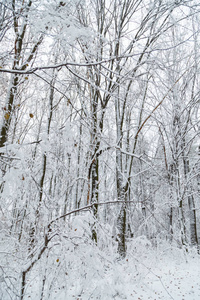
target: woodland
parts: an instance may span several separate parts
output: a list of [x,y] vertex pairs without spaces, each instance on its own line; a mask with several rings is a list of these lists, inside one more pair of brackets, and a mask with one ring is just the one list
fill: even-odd
[[49,300],[128,299],[139,300],[154,299],[195,300],[200,299],[200,206],[200,6],[198,0],[0,0],[0,300]]

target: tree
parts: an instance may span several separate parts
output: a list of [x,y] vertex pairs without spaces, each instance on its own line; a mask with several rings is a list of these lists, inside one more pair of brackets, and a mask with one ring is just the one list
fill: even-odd
[[[192,26],[191,19],[197,14],[198,5],[194,7],[187,1],[164,1],[120,0],[108,1],[103,0],[59,1],[10,1],[0,3],[1,27],[0,40],[0,66],[2,106],[2,121],[0,142],[1,154],[1,213],[2,238],[8,247],[1,246],[2,261],[1,265],[3,288],[2,297],[25,299],[35,293],[34,298],[50,300],[58,285],[60,291],[66,291],[66,297],[88,295],[85,288],[75,291],[77,280],[76,270],[80,270],[81,287],[97,279],[104,276],[117,257],[122,264],[128,251],[138,243],[137,237],[149,245],[155,246],[166,239],[190,250],[189,243],[197,246],[199,242],[198,229],[199,154],[198,47],[198,29],[195,20]],[[184,31],[182,26],[186,22],[191,31]],[[89,297],[99,296],[96,290]],[[29,284],[33,279],[36,285]],[[34,289],[38,285],[38,294]]]

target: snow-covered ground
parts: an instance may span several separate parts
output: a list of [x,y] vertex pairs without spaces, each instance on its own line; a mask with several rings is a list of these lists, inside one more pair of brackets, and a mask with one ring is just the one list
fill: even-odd
[[[72,225],[71,230],[66,237],[63,232],[49,247],[26,276],[25,294],[22,300],[79,300],[100,299],[105,300],[114,299],[118,300],[122,299],[145,300],[149,299],[156,300],[162,299],[165,300],[200,300],[200,257],[195,249],[190,249],[188,253],[174,245],[173,247],[166,242],[161,241],[154,245],[143,236],[133,239],[128,242],[127,255],[125,259],[119,259],[116,249],[116,245],[109,240],[106,245],[106,235],[103,237],[101,247],[95,246],[87,235],[89,229],[79,217],[79,223]],[[21,279],[21,272],[27,268],[30,264],[30,260],[22,259],[23,253],[23,249],[18,252],[18,256],[7,255],[10,247],[6,247],[1,253],[0,299],[5,300],[15,300],[19,299]]]
[[[84,250],[80,256],[76,252],[73,259],[64,262],[61,261],[59,266],[48,276],[47,280],[46,291],[43,299],[68,300],[74,299],[78,300],[99,299],[105,300],[114,299],[132,299],[136,300],[159,299],[168,300],[172,299],[177,300],[196,300],[200,299],[200,259],[199,255],[192,253],[186,254],[181,250],[177,248],[155,249],[149,247],[145,248],[140,246],[135,250],[130,252],[125,260],[118,260],[97,251],[96,254],[93,247]],[[33,284],[34,290],[27,289],[28,293],[26,299],[40,299],[41,290]],[[47,288],[52,290],[48,293]],[[66,269],[64,275],[64,264]]]
[[[126,299],[136,299],[140,300],[153,299],[162,299],[169,300],[167,299],[182,300],[196,300],[200,299],[200,257],[190,255],[184,256],[182,252],[178,249],[169,249],[165,252],[151,254],[142,261],[138,259],[138,273],[135,277],[135,282],[127,279],[127,290],[129,293],[125,293]],[[151,257],[155,254],[155,257]]]
[[[190,254],[186,256],[180,249],[167,249],[163,252],[152,251],[152,248],[151,251],[145,251],[145,256],[142,252],[141,256],[137,251],[136,255],[131,255],[123,261],[118,261],[109,266],[105,272],[104,276],[100,275],[99,265],[96,265],[96,272],[94,272],[95,262],[91,260],[91,272],[95,274],[91,277],[91,281],[79,286],[75,284],[71,289],[72,293],[64,291],[60,293],[56,292],[57,296],[51,298],[54,299],[77,299],[81,300],[94,299],[120,299],[133,299],[137,300],[158,299],[168,300],[172,299],[177,300],[196,300],[200,299],[200,256]],[[77,272],[77,282],[81,282],[79,276],[79,272]],[[78,293],[74,292],[78,290],[80,291]],[[90,268],[86,271],[90,272]]]

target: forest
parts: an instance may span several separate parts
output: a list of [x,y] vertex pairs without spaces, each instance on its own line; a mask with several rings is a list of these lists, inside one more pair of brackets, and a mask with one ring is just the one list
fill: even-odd
[[200,92],[200,4],[197,0],[0,0],[0,300],[53,300],[126,299],[141,300],[154,299],[195,300],[200,299]]

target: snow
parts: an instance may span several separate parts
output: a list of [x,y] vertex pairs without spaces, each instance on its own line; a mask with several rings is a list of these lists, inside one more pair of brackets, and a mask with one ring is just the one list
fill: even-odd
[[[161,242],[156,247],[144,236],[129,240],[126,259],[120,259],[115,250],[115,242],[111,245],[110,240],[103,250],[93,244],[89,236],[89,223],[82,217],[76,217],[67,231],[63,230],[53,242],[49,245],[48,249],[27,276],[24,300],[35,300],[40,299],[47,300],[74,300],[102,299],[105,300],[114,299],[118,300],[123,299],[146,300],[150,299],[155,300],[161,299],[166,300],[170,299],[179,300],[196,300],[200,299],[200,258],[195,249],[189,249],[189,254],[182,249],[170,246],[166,243]],[[4,267],[10,268],[9,280],[15,277],[13,282],[14,286],[10,286],[13,293],[19,290],[20,282],[20,266],[23,272],[30,262],[23,257],[23,261],[19,256],[5,256],[10,251],[8,247],[1,252],[1,256],[8,260],[3,263]],[[5,286],[2,272],[1,277],[0,298],[4,300],[20,298],[8,295],[4,289],[8,290]],[[43,296],[41,299],[42,287],[44,281],[44,287]]]
[[[161,253],[149,252],[145,260],[141,257],[135,258],[134,255],[127,259],[110,264],[103,271],[102,266],[102,262],[98,261],[96,257],[90,253],[90,259],[87,264],[87,268],[84,264],[74,267],[72,279],[68,278],[68,289],[58,285],[49,299],[58,299],[62,300],[69,299],[77,299],[81,300],[94,299],[135,299],[139,300],[156,299],[162,299],[166,300],[170,299],[181,300],[195,300],[200,299],[200,261],[199,257],[194,257],[188,256],[186,262],[186,257],[177,257],[178,252],[177,248],[173,259],[172,251],[168,256]],[[34,296],[30,299],[35,299]]]
[[[190,300],[200,299],[200,284],[199,280],[200,270],[199,258],[197,264],[197,260],[191,257],[188,259],[188,263],[183,257],[181,261],[174,259],[164,259],[160,254],[157,260],[151,260],[155,263],[151,264],[148,260],[144,265],[141,261],[139,264],[140,268],[144,270],[136,278],[138,277],[137,282],[137,286],[134,290],[134,293],[138,300],[141,299],[143,300],[148,299],[168,299],[183,300],[192,299]],[[130,299],[129,298],[128,294],[126,299]]]
[[[176,237],[180,235],[183,227],[188,241],[194,238],[192,227],[196,223],[195,239],[199,239],[199,150],[199,74],[198,64],[199,20],[195,3],[184,8],[180,1],[112,1],[94,1],[66,0],[52,0],[17,1],[5,0],[0,5],[1,25],[0,69],[5,76],[1,77],[1,108],[2,146],[4,137],[6,142],[0,150],[1,199],[0,210],[0,300],[50,300],[127,299],[140,300],[153,299],[200,300],[200,257],[195,248],[181,249],[175,243]],[[118,223],[121,222],[119,205],[126,190],[130,204],[126,203],[128,224],[133,238],[127,238],[127,256],[122,259],[117,252],[118,246],[115,237],[120,234]],[[98,221],[85,208],[86,202],[93,203],[95,198],[87,197],[96,193],[98,197]],[[98,246],[93,243],[91,230],[97,230]],[[89,176],[94,163],[98,171]],[[120,147],[115,147],[115,138]],[[80,209],[77,217],[77,208],[80,204]]]

